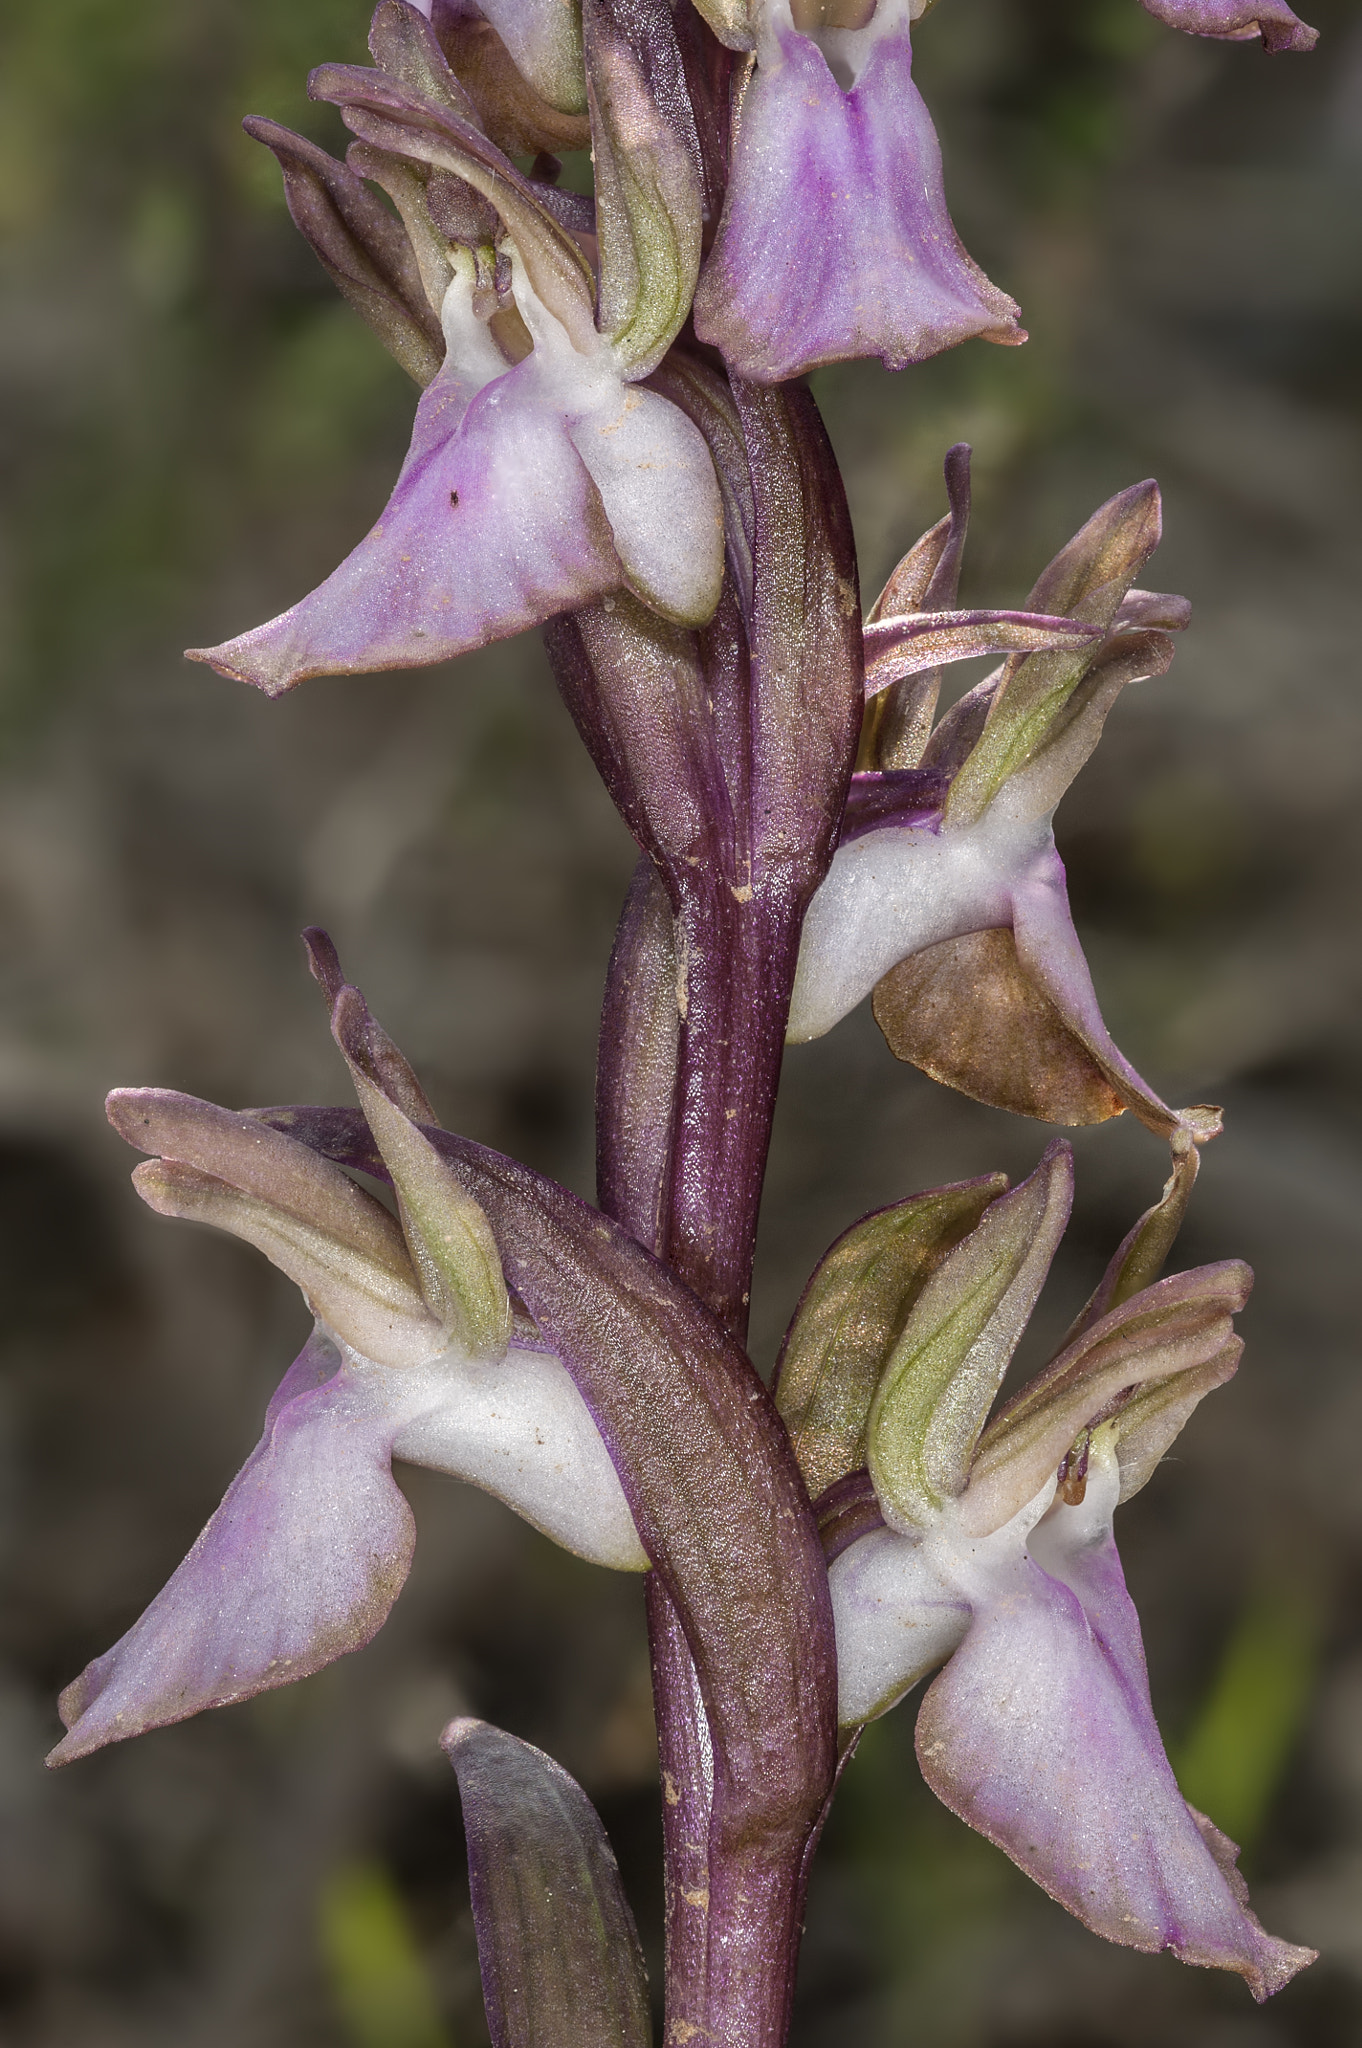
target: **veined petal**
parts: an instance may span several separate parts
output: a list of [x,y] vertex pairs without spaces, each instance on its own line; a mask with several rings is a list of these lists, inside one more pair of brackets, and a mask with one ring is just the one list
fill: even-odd
[[927,1781],[949,1807],[994,1842],[1095,1933],[1144,1951],[1170,1948],[1186,1962],[1238,1971],[1261,2002],[1314,1958],[1313,1953],[1267,1936],[1250,1910],[1231,1844],[1181,1799],[1153,1717],[1138,1626],[1109,1529],[1118,1485],[1114,1455],[1098,1455],[1082,1507],[1055,1506],[1030,1534],[1029,1553],[997,1581],[960,1648],[925,1698],[916,1729],[918,1753]]
[[649,1568],[616,1471],[583,1398],[560,1360],[550,1353],[513,1347],[499,1360],[465,1360],[452,1356],[419,1369],[438,1397],[395,1432],[392,1454],[467,1481],[498,1497],[551,1539],[593,1563],[620,1570],[643,1571]]
[[1284,0],[1142,0],[1147,10],[1167,25],[1194,35],[1246,41],[1260,35],[1265,48],[1271,51],[1309,52],[1318,41],[1318,31],[1301,22]]
[[884,15],[864,30],[840,34],[833,62],[858,74],[845,90],[814,38],[795,31],[786,5],[773,4],[743,105],[724,215],[695,297],[696,332],[722,350],[732,370],[761,383],[782,380],[835,360],[879,355],[891,369],[918,361],[973,335],[1011,343],[1024,340],[1014,302],[990,283],[964,250],[946,211],[939,145],[925,105],[913,82],[907,9],[890,9]]
[[414,1385],[407,1374],[344,1368],[335,1344],[319,1329],[305,1348],[272,1403],[263,1437],[185,1560],[134,1627],[64,1692],[59,1706],[69,1732],[48,1761],[64,1763],[104,1745],[298,1679],[368,1642],[385,1620],[410,1567],[415,1531],[410,1509],[390,1473],[390,1447],[401,1412],[392,1395]]
[[576,450],[536,354],[483,384],[470,404],[457,365],[448,365],[420,400],[410,452],[383,516],[364,541],[316,591],[276,619],[216,648],[190,651],[190,657],[277,695],[310,676],[428,665],[521,630],[617,588],[623,578],[601,497]]
[[964,1525],[979,1532],[999,1526],[1032,1496],[1084,1430],[1133,1389],[1161,1382],[1190,1381],[1196,1390],[1188,1405],[1176,1398],[1163,1450],[1208,1387],[1204,1371],[1214,1360],[1220,1380],[1231,1375],[1236,1357],[1231,1319],[1245,1304],[1253,1276],[1241,1262],[1229,1261],[1173,1276],[1137,1293],[1089,1327],[1006,1405],[983,1433],[959,1510]]
[[152,1160],[141,1164],[132,1175],[135,1191],[159,1214],[206,1223],[230,1232],[257,1248],[299,1287],[313,1312],[345,1342],[388,1367],[406,1369],[438,1355],[448,1340],[438,1321],[430,1314],[412,1271],[404,1276],[371,1258],[350,1244],[176,1160]]

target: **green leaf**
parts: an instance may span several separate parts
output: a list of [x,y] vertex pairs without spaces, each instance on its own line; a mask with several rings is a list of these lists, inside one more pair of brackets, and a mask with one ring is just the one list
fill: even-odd
[[922,1193],[863,1218],[834,1243],[811,1277],[785,1338],[777,1370],[775,1397],[812,1499],[866,1460],[866,1423],[878,1383],[914,1302],[947,1253],[978,1223],[987,1205],[1007,1189],[1006,1175],[996,1174]]
[[482,1721],[465,1718],[450,1723],[441,1740],[458,1778],[468,1847],[470,1883],[486,2009],[493,2048],[650,2048],[651,2032],[646,1974],[636,1929],[602,1823],[583,1791],[556,1762],[529,1744]]

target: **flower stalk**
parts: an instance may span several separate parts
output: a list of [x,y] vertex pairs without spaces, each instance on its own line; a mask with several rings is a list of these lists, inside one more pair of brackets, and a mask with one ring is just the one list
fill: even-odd
[[[278,617],[191,657],[276,695],[309,678],[422,665],[540,626],[559,691],[639,853],[607,973],[597,1064],[597,1205],[442,1127],[422,1085],[318,930],[305,939],[356,1106],[230,1110],[158,1088],[116,1090],[109,1119],[146,1157],[133,1185],[157,1213],[228,1229],[299,1285],[315,1327],[268,1408],[260,1442],[181,1567],[129,1632],[64,1692],[58,1761],[302,1676],[369,1641],[403,1586],[416,1533],[392,1461],[411,1458],[494,1493],[550,1538],[607,1568],[645,1572],[663,1801],[668,2048],[779,2048],[787,2036],[811,1855],[860,1728],[928,1678],[917,1743],[927,1783],[1097,1934],[1239,1973],[1262,1999],[1312,1958],[1256,1921],[1226,1839],[1182,1799],[1164,1753],[1110,1523],[1202,1400],[1234,1375],[1250,1274],[1233,1260],[1161,1279],[1219,1110],[1169,1107],[1112,1042],[1074,924],[1051,820],[1126,687],[1168,668],[1188,605],[1137,583],[1162,534],[1158,486],[1141,482],[1101,506],[1016,607],[960,607],[970,450],[946,455],[947,514],[916,542],[865,617],[843,479],[803,372],[858,357],[901,368],[969,337],[1019,344],[1018,308],[969,258],[948,217],[941,149],[912,73],[908,0],[379,0],[367,66],[320,65],[309,85],[354,135],[343,163],[268,120],[246,124],[280,163],[290,212],[334,282],[421,388],[409,454],[380,521],[322,585]],[[768,1388],[745,1350],[758,1219],[785,1044],[822,1035],[867,997],[893,1053],[987,1105],[1064,1126],[1131,1114],[1172,1148],[1165,1193],[1134,1225],[1053,1362],[999,1408],[999,1391],[1070,1215],[1073,1159],[1059,1139],[1017,1188],[998,1173],[909,1195],[847,1229],[810,1277]],[[467,1718],[444,1731],[462,1793],[486,2004],[496,2048],[643,2048],[649,2032],[639,1943],[602,1828],[579,1786],[518,1738]],[[1190,32],[1302,50],[1314,37],[1279,0],[1146,0]],[[1002,665],[937,717],[948,665],[987,652]],[[563,190],[556,151],[591,146],[594,195]]]

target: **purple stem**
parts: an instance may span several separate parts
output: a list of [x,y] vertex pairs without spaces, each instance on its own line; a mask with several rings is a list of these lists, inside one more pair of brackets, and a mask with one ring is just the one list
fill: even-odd
[[[599,1198],[604,1209],[669,1262],[740,1340],[746,1328],[755,1234],[803,912],[831,857],[860,727],[859,611],[852,544],[841,484],[817,414],[805,393],[736,392],[746,443],[751,530],[752,600],[741,608],[731,581],[717,619],[699,641],[654,633],[643,657],[619,645],[615,610],[558,624],[548,636],[561,689],[618,805],[646,851],[625,908],[611,963],[602,1022],[598,1093]],[[712,1751],[693,1661],[673,1601],[654,1574],[647,1594],[663,1793],[667,1915],[667,2039],[775,2048],[786,2039],[809,1861],[831,1791],[830,1776],[819,1808],[792,1811],[787,1824],[751,1830],[749,1801]]]

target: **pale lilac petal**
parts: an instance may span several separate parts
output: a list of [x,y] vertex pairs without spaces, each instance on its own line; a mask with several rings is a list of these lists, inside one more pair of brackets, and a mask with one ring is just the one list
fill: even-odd
[[376,1367],[359,1374],[343,1368],[339,1352],[319,1331],[298,1358],[271,1405],[265,1433],[186,1559],[132,1629],[63,1693],[60,1705],[69,1732],[49,1760],[62,1764],[101,1746],[303,1677],[368,1642],[386,1618],[410,1567],[415,1532],[410,1509],[391,1475],[389,1453],[396,1422],[385,1396],[402,1376]]
[[521,630],[618,588],[622,576],[602,502],[532,357],[484,386],[468,405],[457,369],[442,372],[420,400],[410,452],[391,499],[375,528],[324,584],[280,617],[218,647],[190,654],[275,696],[308,677],[431,664]]
[[791,1043],[821,1036],[865,998],[885,974],[903,959],[942,940],[1011,923],[1014,860],[1005,844],[995,844],[986,819],[979,826],[949,833],[933,827],[876,829],[839,847],[806,915],[788,1027]]
[[644,1571],[649,1567],[614,1466],[584,1400],[560,1360],[552,1354],[513,1347],[502,1360],[439,1361],[415,1372],[429,1379],[436,1398],[397,1430],[392,1454],[463,1479],[501,1499],[555,1542],[595,1563],[614,1569]]
[[1167,25],[1191,34],[1242,41],[1260,35],[1267,50],[1304,52],[1314,49],[1319,32],[1301,22],[1284,0],[1142,0],[1147,10]]
[[833,360],[875,355],[897,369],[973,336],[1023,341],[1013,301],[991,284],[962,248],[946,209],[939,145],[927,110],[912,80],[907,12],[843,39],[833,61],[864,64],[850,90],[843,90],[816,40],[794,30],[785,7],[761,40],[755,73],[745,95],[724,215],[695,297],[696,332],[722,350],[731,368],[755,381],[781,381]]
[[680,409],[656,393],[635,384],[612,383],[592,411],[569,416],[571,439],[599,492],[624,574],[639,594],[654,610],[683,625],[701,625],[713,615],[721,590],[724,562],[724,517],[718,481],[705,438]]
[[829,1576],[838,1658],[839,1725],[857,1726],[883,1713],[956,1650],[971,1623],[968,1602],[938,1573],[934,1546],[888,1528],[879,1528],[855,1541],[830,1563]]
[[1179,1792],[1152,1718],[1135,1703],[1127,1674],[1132,1653],[1124,1611],[1110,1621],[1109,1641],[1120,1649],[1125,1668],[1117,1667],[1072,1590],[1023,1556],[979,1608],[962,1645],[927,1693],[917,1724],[917,1750],[926,1780],[945,1804],[991,1840],[1089,1928],[1113,1941],[1148,1951],[1170,1948],[1187,1962],[1240,1972],[1259,2001],[1289,1980],[1312,1956],[1264,1934]]

